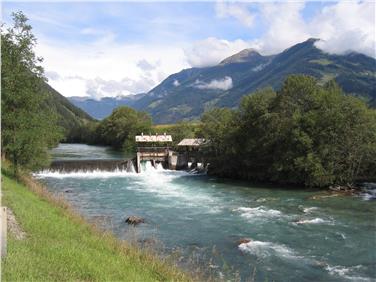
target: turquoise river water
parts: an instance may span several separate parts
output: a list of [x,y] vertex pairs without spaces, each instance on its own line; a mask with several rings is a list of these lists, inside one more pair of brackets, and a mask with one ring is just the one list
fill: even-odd
[[[267,281],[376,281],[376,257],[375,253],[376,233],[376,203],[372,194],[367,193],[357,196],[333,196],[326,192],[310,189],[291,189],[273,186],[268,187],[179,171],[164,170],[161,166],[155,169],[148,163],[143,163],[143,172],[139,174],[122,171],[79,171],[68,173],[45,171],[34,173],[36,177],[46,184],[53,193],[63,193],[67,200],[89,220],[101,220],[104,227],[110,230],[119,238],[153,244],[160,250],[161,254],[173,254],[181,266],[192,271],[198,268],[219,279]],[[120,159],[122,155],[107,148],[74,144],[62,144],[52,151],[55,159]],[[141,224],[134,228],[127,225],[124,221],[128,215],[137,215],[145,218],[145,224]],[[238,242],[246,237],[251,241]],[[71,193],[64,193],[68,188]]]

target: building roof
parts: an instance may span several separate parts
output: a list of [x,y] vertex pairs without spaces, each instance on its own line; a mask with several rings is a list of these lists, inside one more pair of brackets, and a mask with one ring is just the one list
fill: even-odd
[[205,141],[205,139],[203,138],[193,138],[191,139],[184,139],[177,145],[180,146],[198,146],[202,145]]
[[135,136],[135,141],[138,142],[172,142],[172,137],[173,136],[164,134],[162,135],[142,135],[144,134]]

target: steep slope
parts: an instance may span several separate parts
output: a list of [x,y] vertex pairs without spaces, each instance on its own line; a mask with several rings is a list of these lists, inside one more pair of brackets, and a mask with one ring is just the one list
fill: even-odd
[[86,124],[91,121],[95,120],[85,112],[77,107],[70,103],[68,99],[63,96],[49,85],[50,84],[45,83],[43,88],[47,94],[47,98],[45,102],[47,107],[57,113],[59,118],[59,125],[65,129],[67,133],[73,129],[81,126]]
[[334,55],[328,54],[315,47],[316,39],[310,39],[293,46],[279,54],[272,56],[263,56],[251,49],[247,49],[224,60],[219,64],[213,67],[185,69],[178,73],[171,75],[160,84],[135,102],[132,106],[137,109],[149,112],[156,123],[170,123],[185,119],[197,119],[207,109],[215,106],[222,107],[236,107],[239,103],[241,97],[261,88],[269,86],[278,89],[285,78],[291,74],[304,74],[311,75],[317,78],[323,83],[331,79],[335,79],[343,89],[347,93],[361,97],[372,104],[376,98],[376,59],[360,54],[354,53],[343,55]]

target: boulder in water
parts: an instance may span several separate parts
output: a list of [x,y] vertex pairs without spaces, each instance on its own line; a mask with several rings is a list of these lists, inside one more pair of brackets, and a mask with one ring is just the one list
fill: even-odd
[[143,218],[136,216],[130,216],[124,221],[127,223],[131,225],[137,225],[141,223],[144,223],[145,222]]
[[252,241],[251,239],[247,238],[242,238],[238,240],[237,243],[238,245],[242,244],[246,244]]

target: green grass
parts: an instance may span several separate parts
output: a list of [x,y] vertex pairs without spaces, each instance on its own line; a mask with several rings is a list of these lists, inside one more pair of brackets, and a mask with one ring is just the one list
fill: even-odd
[[[179,123],[175,124],[156,124],[152,126],[152,129],[157,130],[170,130],[179,125]],[[187,122],[184,123],[189,126],[196,127],[198,128],[201,124],[201,122],[197,121],[191,121]]]
[[153,255],[118,240],[111,235],[99,231],[87,223],[70,208],[64,201],[53,196],[29,177],[23,177],[22,182],[28,184],[26,186],[8,177],[3,175],[2,181],[3,205],[12,208],[18,222],[26,233],[26,240],[17,240],[8,233],[8,253],[5,259],[2,259],[2,281],[9,281],[190,281],[188,277],[175,267],[158,259]]
[[308,62],[313,63],[314,63],[325,66],[332,64],[333,64],[333,62],[327,59],[324,58],[322,59],[311,60]]

